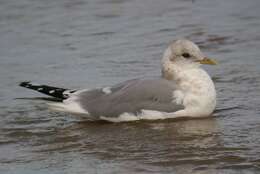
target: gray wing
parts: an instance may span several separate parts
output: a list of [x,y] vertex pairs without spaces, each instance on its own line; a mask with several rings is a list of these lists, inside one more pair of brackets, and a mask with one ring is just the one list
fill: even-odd
[[173,82],[163,79],[156,79],[142,80],[136,79],[134,80],[130,80],[112,87],[110,93],[106,93],[101,89],[97,89],[80,93],[78,96],[79,97],[78,101],[83,108],[89,112],[91,116],[98,117],[102,116],[111,117],[116,117],[125,112],[137,114],[143,109],[148,110],[154,110],[168,112],[173,112],[184,108],[183,106],[172,102],[173,98],[172,99],[173,92],[176,88]]

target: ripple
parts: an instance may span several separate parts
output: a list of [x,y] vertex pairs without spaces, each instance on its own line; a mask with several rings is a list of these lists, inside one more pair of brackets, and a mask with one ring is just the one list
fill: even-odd
[[[258,0],[247,1],[229,0],[195,2],[179,0],[175,1],[168,0],[154,1],[150,3],[128,0],[68,1],[36,1],[21,0],[17,1],[2,1],[0,11],[1,57],[4,61],[0,66],[1,85],[0,92],[1,101],[0,112],[0,173],[123,173],[259,173],[260,160],[259,115],[260,94],[259,57],[259,9]],[[219,60],[219,65],[214,67],[205,67],[214,78],[218,94],[217,109],[212,118],[198,119],[184,119],[113,124],[105,122],[89,122],[69,114],[50,112],[44,104],[35,100],[13,100],[13,98],[37,96],[39,95],[18,89],[14,84],[22,79],[39,79],[58,84],[65,84],[78,87],[82,86],[91,87],[144,76],[158,74],[159,61],[166,43],[180,37],[185,37],[194,41],[206,52]]]
[[89,34],[92,36],[102,36],[111,35],[115,34],[115,32],[111,32],[108,31],[104,32],[99,32]]

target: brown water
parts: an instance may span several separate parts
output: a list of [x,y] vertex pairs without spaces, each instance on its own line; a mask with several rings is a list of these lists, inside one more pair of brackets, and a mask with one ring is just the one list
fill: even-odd
[[[50,173],[59,174],[70,173],[74,174],[89,173],[187,173],[211,174],[218,173],[260,173],[260,40],[260,0],[221,0],[215,1],[197,0],[193,3],[189,0],[91,0],[87,1],[81,0],[0,0],[0,7],[0,161],[0,174],[21,174]],[[19,81],[28,80],[72,88],[93,87],[113,84],[127,79],[158,75],[160,71],[160,61],[162,53],[170,41],[181,37],[186,37],[199,44],[204,52],[219,61],[219,65],[214,67],[205,67],[214,79],[218,94],[218,102],[217,111],[212,118],[193,120],[174,120],[112,124],[100,122],[86,122],[71,115],[50,112],[42,101],[14,100],[18,97],[35,97],[41,95],[16,86]]]

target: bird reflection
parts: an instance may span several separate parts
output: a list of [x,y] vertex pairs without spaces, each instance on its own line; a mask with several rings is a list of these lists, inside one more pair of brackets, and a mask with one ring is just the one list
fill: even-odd
[[172,120],[157,122],[143,122],[113,124],[104,122],[74,122],[67,126],[63,126],[57,129],[55,134],[50,135],[48,138],[44,138],[38,139],[37,145],[34,148],[39,156],[43,152],[57,152],[68,153],[72,151],[83,158],[87,158],[90,154],[93,158],[94,155],[96,159],[106,160],[121,161],[136,162],[154,166],[166,166],[171,167],[190,164],[213,164],[212,160],[209,160],[209,156],[214,159],[216,156],[216,146],[220,147],[221,141],[218,135],[218,125],[215,118],[211,118],[188,120]]

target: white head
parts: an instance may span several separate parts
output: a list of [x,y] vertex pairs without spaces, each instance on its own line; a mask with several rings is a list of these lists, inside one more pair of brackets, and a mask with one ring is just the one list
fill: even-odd
[[174,71],[179,71],[187,69],[196,68],[197,68],[202,64],[207,64],[214,65],[217,63],[216,62],[204,56],[197,45],[189,40],[181,39],[171,43],[165,51],[164,54],[162,61],[162,71],[163,77],[169,80],[173,79],[174,73]]

